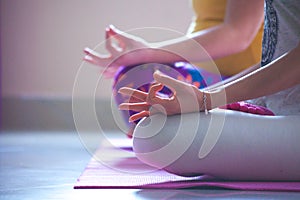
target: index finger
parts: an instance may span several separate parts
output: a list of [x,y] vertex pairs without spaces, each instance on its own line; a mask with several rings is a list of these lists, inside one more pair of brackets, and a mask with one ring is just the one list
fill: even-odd
[[127,38],[122,35],[123,33],[117,29],[112,25],[111,24],[108,28],[108,36],[114,37],[119,43],[119,45],[121,49],[125,49],[126,47],[126,45],[124,41],[126,41]]
[[125,95],[132,97],[134,97],[144,102],[146,101],[148,94],[148,93],[142,91],[127,87],[123,87],[119,89],[118,92]]
[[114,42],[112,36],[110,36],[108,32],[110,30],[106,29],[106,42],[105,40],[106,49],[113,55],[115,55],[119,53],[120,49],[120,48],[117,47],[115,43],[114,45]]
[[148,117],[150,114],[150,112],[148,111],[142,111],[133,115],[129,118],[129,122],[133,122],[138,120],[144,117]]
[[161,83],[171,89],[173,92],[178,88],[182,87],[182,86],[187,84],[187,83],[177,80],[169,76],[164,74],[159,71],[155,71],[153,75],[153,77],[157,83],[158,82]]

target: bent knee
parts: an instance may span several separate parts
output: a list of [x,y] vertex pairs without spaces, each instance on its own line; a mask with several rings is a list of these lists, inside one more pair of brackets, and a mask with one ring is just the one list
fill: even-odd
[[172,134],[174,132],[171,127],[165,126],[164,122],[166,117],[164,115],[158,114],[144,119],[139,122],[134,131],[133,138],[133,149],[135,153],[137,158],[148,165],[153,166],[160,169],[164,168],[166,158],[164,157],[168,156],[170,149],[168,149],[168,145],[172,139]]
[[[182,123],[182,116],[169,116],[166,120],[164,115],[158,114],[142,120],[137,126],[133,135],[133,149],[138,159],[147,164],[156,168],[165,170],[171,173],[183,176],[195,176],[194,169],[190,165],[186,165],[192,160],[198,160],[193,158],[198,156],[198,149],[196,148],[201,140],[195,131],[190,131],[194,129],[190,129],[192,120],[188,120],[190,123]],[[186,114],[191,118],[195,119],[195,114]]]

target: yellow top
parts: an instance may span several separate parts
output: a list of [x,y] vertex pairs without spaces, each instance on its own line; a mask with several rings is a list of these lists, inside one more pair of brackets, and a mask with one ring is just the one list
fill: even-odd
[[[215,62],[221,74],[221,75],[230,76],[235,74],[255,64],[259,63],[261,59],[261,55],[263,28],[263,23],[259,31],[249,47],[245,50],[239,53],[219,59],[216,59]],[[223,22],[225,14],[226,6],[226,0],[193,0],[192,2],[195,13],[195,17],[194,21],[191,25],[189,32],[194,32],[202,30],[211,27],[215,26]],[[195,64],[204,69],[209,69],[208,63]]]

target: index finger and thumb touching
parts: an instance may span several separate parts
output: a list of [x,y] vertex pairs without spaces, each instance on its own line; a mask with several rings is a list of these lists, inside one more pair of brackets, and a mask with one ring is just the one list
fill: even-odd
[[176,89],[183,86],[183,84],[187,84],[183,82],[182,82],[167,75],[163,73],[158,70],[156,70],[153,75],[154,80],[158,83],[162,83],[161,84],[167,87],[174,93],[176,92]]
[[106,38],[107,36],[106,40],[108,37],[115,38],[117,40],[118,44],[120,47],[120,48],[124,50],[126,46],[125,42],[124,42],[126,38],[127,37],[123,36],[123,33],[112,25],[109,25],[108,29],[107,27],[106,30],[106,35],[107,33]]
[[163,89],[164,85],[160,83],[154,83],[149,89],[148,95],[147,97],[147,101],[154,101],[156,99],[157,95],[156,96],[157,92],[158,92]]

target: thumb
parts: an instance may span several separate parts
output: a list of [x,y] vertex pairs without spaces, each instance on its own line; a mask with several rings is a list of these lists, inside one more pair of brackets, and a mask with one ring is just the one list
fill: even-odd
[[106,29],[107,35],[107,37],[111,37],[115,38],[118,42],[120,47],[123,49],[124,49],[126,45],[125,46],[125,42],[127,38],[128,37],[124,36],[124,33],[112,25],[108,25],[110,26]]
[[170,89],[174,91],[175,90],[180,87],[181,87],[187,83],[182,82],[171,77],[157,70],[156,70],[153,75],[154,80],[157,82],[162,84],[166,86]]
[[162,91],[163,85],[161,83],[157,83],[153,85],[149,88],[148,95],[148,99],[151,99],[152,100],[156,98],[157,91],[158,93],[161,89]]
[[113,36],[119,34],[120,34],[121,31],[114,26],[113,25],[109,25],[107,29],[107,30],[109,34],[109,35]]
[[109,25],[108,29],[108,33],[110,36],[114,36],[116,39],[121,40],[126,40],[131,39],[130,35],[123,31],[122,31],[114,26],[115,25]]

